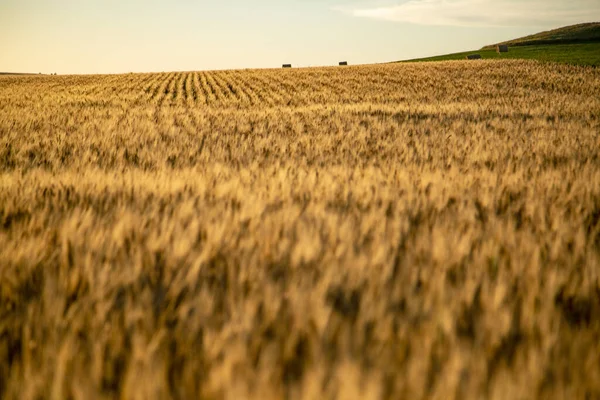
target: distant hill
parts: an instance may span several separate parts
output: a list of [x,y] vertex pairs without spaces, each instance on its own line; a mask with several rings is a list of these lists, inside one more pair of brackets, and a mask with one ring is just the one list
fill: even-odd
[[568,44],[591,43],[596,43],[600,42],[600,22],[593,22],[591,23],[586,23],[569,26],[543,32],[483,47],[482,50],[493,49],[499,44],[504,44],[510,46],[548,45],[553,44]]
[[23,73],[5,72],[0,72],[0,75],[39,75],[41,74],[27,73]]
[[[600,66],[600,22],[593,22],[564,27],[531,35],[524,37],[486,46],[482,49],[402,61],[406,62],[422,62],[456,60],[464,60],[468,55],[479,54],[484,59],[529,59],[550,62],[557,62],[577,65]],[[495,49],[498,44],[505,44],[509,46],[509,53],[497,53]]]

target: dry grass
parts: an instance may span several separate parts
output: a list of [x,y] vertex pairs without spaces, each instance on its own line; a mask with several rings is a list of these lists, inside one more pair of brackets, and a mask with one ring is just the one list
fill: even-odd
[[464,62],[316,69],[65,77],[0,77],[0,396],[9,399],[199,398],[384,399],[456,398],[467,399],[600,398],[600,70],[520,61],[468,63]]

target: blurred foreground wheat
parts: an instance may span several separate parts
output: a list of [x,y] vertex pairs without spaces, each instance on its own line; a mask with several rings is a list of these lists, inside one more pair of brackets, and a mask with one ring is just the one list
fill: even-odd
[[505,62],[413,64],[277,71],[236,71],[67,77],[0,77],[0,397],[20,399],[189,398],[392,399],[451,398],[468,399],[600,398],[600,69],[511,61]]

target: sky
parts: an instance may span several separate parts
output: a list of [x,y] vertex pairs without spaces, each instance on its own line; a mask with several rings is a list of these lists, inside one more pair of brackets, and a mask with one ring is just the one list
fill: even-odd
[[485,45],[575,23],[600,21],[600,0],[213,0],[0,0],[0,72],[18,72],[76,74],[175,71],[280,67],[284,63],[291,63],[295,66],[314,66],[333,65],[341,61],[357,64],[378,63],[478,49]]

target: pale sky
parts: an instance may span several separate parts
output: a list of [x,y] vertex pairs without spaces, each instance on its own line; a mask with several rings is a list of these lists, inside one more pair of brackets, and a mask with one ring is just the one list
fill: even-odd
[[0,72],[76,73],[80,74],[280,67],[282,63],[291,63],[295,66],[313,66],[332,65],[343,60],[353,64],[377,63],[477,49],[485,45],[561,26],[584,22],[600,21],[600,0],[278,0],[164,0],[0,0]]

